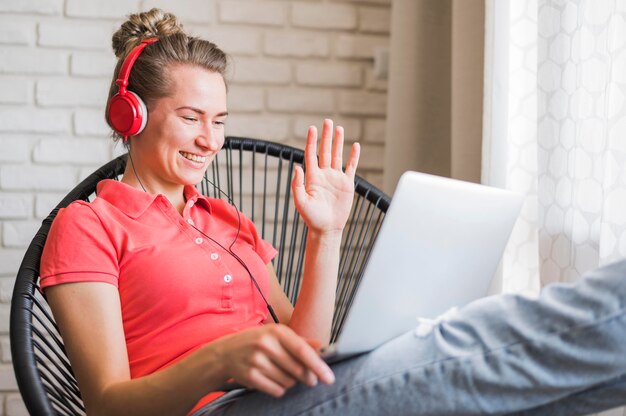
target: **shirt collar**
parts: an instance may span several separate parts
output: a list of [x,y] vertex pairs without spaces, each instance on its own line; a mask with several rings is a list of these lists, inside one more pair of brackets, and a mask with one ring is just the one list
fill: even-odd
[[[150,194],[119,181],[110,179],[106,179],[99,182],[97,186],[97,196],[112,204],[125,214],[132,218],[136,218],[142,215],[154,201],[162,194]],[[183,192],[186,200],[198,203],[203,206],[211,213],[211,205],[208,197],[201,194],[193,185],[185,185]]]

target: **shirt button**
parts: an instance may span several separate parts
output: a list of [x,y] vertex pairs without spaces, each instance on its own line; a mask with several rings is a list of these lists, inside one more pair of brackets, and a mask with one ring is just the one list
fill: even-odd
[[187,222],[191,225],[194,225],[194,221],[190,218],[188,220],[187,218]]
[[224,280],[227,284],[228,283],[232,281],[232,276],[228,274],[224,276]]
[[203,243],[203,239],[199,237],[195,239],[195,243],[199,245]]
[[212,253],[211,252],[210,257],[213,260],[217,260],[219,257],[220,256],[216,253]]
[[193,200],[189,200],[187,205],[190,207],[192,207],[194,205],[194,201]]

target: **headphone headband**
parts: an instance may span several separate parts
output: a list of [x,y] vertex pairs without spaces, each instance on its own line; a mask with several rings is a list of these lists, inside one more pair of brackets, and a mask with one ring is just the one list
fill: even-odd
[[135,136],[142,131],[146,125],[147,121],[147,109],[145,104],[141,98],[133,92],[127,90],[129,76],[132,68],[139,55],[150,44],[155,42],[159,39],[155,37],[144,40],[138,45],[132,49],[122,64],[116,82],[118,86],[118,92],[110,99],[107,111],[107,120],[116,133],[124,137],[125,142],[129,136]]
[[135,47],[131,51],[125,59],[120,70],[116,83],[119,87],[118,93],[123,94],[126,92],[126,88],[128,84],[128,79],[130,75],[131,70],[135,62],[144,49],[150,44],[155,42],[159,39],[156,37],[143,40],[140,44]]

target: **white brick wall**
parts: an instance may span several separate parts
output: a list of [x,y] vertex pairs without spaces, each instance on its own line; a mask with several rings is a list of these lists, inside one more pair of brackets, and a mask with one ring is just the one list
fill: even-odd
[[313,28],[320,29],[339,29],[348,30],[355,29],[357,25],[357,9],[351,5],[331,4],[320,4],[318,1],[313,3],[294,3],[292,11],[292,24],[297,27]]
[[359,173],[377,183],[382,182],[382,152],[384,148],[386,81],[373,77],[374,59],[377,48],[388,46],[390,28],[389,19],[391,0],[258,0],[254,1],[216,0],[0,0],[0,150],[0,319],[0,415],[27,415],[13,376],[8,332],[9,306],[16,273],[27,245],[45,217],[77,182],[122,150],[111,143],[103,111],[115,60],[111,47],[111,35],[127,14],[159,6],[176,14],[190,33],[212,40],[230,55],[233,63],[229,75],[229,118],[227,122],[227,134],[268,139],[302,148],[308,125],[320,126],[324,117],[331,117],[345,128],[347,145],[356,140],[363,142],[362,160]]
[[32,101],[34,86],[34,82],[28,78],[11,76],[0,76],[0,91],[2,91],[2,95],[0,97],[0,103],[5,104],[28,104]]

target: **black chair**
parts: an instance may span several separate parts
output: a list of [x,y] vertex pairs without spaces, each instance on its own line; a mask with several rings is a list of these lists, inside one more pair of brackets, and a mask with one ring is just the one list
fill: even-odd
[[[54,319],[38,289],[40,258],[50,227],[59,209],[78,199],[89,201],[94,197],[96,185],[102,179],[118,178],[125,169],[127,156],[123,155],[104,165],[75,187],[58,205],[45,220],[29,246],[19,269],[12,299],[10,323],[10,336],[13,365],[21,394],[30,413],[38,415],[79,415],[85,413],[79,390]],[[238,208],[254,221],[263,238],[273,244],[279,252],[273,263],[281,284],[291,301],[295,302],[300,288],[307,229],[294,207],[290,193],[290,186],[294,164],[303,164],[304,154],[301,150],[288,146],[260,140],[229,137],[199,186],[202,193],[215,198],[222,198],[218,188],[229,194]],[[390,202],[390,198],[357,175],[355,198],[351,214],[343,236],[336,304],[332,333],[333,341],[341,328],[372,246]]]

